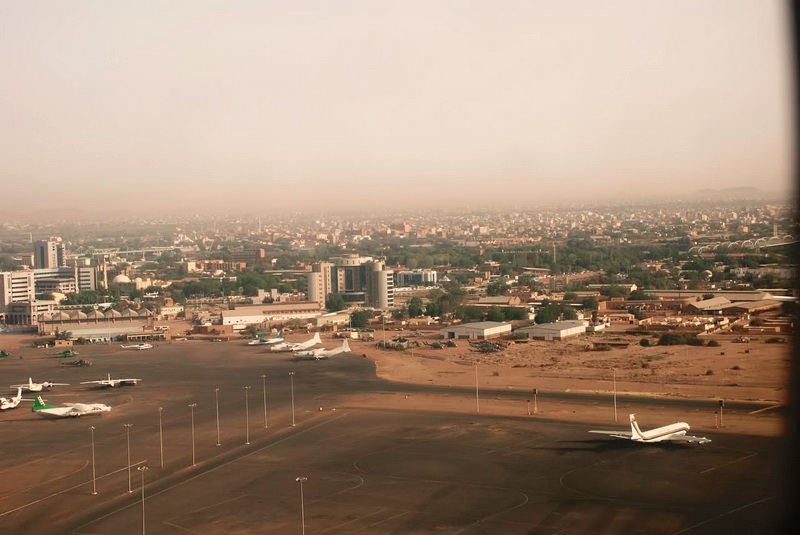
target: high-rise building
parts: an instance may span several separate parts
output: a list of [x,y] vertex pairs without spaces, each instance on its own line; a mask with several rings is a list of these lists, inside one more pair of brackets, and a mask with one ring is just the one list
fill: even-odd
[[66,253],[65,246],[60,237],[51,237],[47,240],[40,240],[34,244],[34,268],[54,268],[66,266]]
[[347,305],[360,305],[383,309],[393,308],[394,302],[394,271],[386,269],[385,262],[377,261],[370,257],[364,257],[357,255],[347,255],[339,258],[333,258],[331,262],[320,262],[312,266],[312,271],[308,277],[308,286],[307,295],[309,301],[316,301],[323,306],[329,295],[336,293],[340,294]]
[[436,285],[438,275],[435,270],[427,269],[415,269],[413,270],[395,271],[395,277],[396,285],[399,287],[422,286],[431,286]]

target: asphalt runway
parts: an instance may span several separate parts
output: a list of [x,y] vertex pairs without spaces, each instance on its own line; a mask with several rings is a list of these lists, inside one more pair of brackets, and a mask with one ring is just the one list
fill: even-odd
[[[274,355],[239,342],[219,343],[186,342],[160,345],[149,351],[122,350],[118,345],[81,348],[81,357],[94,361],[91,367],[67,368],[37,350],[17,351],[25,358],[0,361],[0,384],[24,383],[30,373],[34,379],[71,383],[44,394],[54,404],[71,401],[102,402],[113,406],[112,413],[76,419],[48,420],[31,413],[25,406],[0,414],[0,534],[38,533],[129,534],[142,533],[141,478],[146,477],[145,528],[150,534],[301,533],[300,476],[308,479],[303,483],[305,528],[308,534],[435,533],[771,533],[777,530],[778,439],[721,435],[705,446],[645,446],[586,433],[587,425],[511,418],[408,411],[335,409],[341,395],[370,391],[422,390],[376,380],[371,360],[351,355],[319,362],[293,362],[287,354]],[[143,378],[141,385],[103,390],[76,384],[106,375]],[[94,426],[96,495],[92,495],[91,426]],[[262,373],[266,375],[267,419],[265,428]],[[128,476],[128,443],[124,423],[130,423],[130,480]],[[219,439],[218,447],[215,388],[219,388]],[[290,371],[294,372],[294,427]],[[192,434],[191,403],[196,403]],[[163,409],[160,434],[158,406]]]

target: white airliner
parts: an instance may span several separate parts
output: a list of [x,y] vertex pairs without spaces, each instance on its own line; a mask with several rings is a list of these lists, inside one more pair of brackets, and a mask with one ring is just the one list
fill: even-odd
[[247,345],[271,345],[280,343],[284,341],[284,332],[282,328],[274,337],[269,337],[265,338],[261,337],[257,339],[249,341]]
[[143,350],[152,349],[154,346],[148,343],[138,343],[140,344],[126,345],[121,345],[122,348],[129,349]]
[[270,350],[276,352],[301,351],[322,343],[318,332],[311,339],[300,343],[289,343],[287,342],[279,343],[270,347]]
[[111,379],[109,372],[106,379],[100,380],[82,382],[79,384],[95,384],[101,387],[106,388],[114,387],[124,385],[135,385],[143,379],[135,378],[115,379]]
[[590,430],[589,433],[596,433],[608,435],[614,438],[624,439],[642,443],[675,442],[703,444],[711,442],[711,440],[705,437],[700,437],[685,435],[690,428],[686,422],[680,422],[671,424],[644,432],[640,430],[634,414],[630,414],[631,432],[621,431]]
[[329,350],[323,348],[300,351],[294,353],[293,358],[296,360],[321,360],[351,351],[349,345],[348,340],[345,339],[340,347]]
[[22,388],[18,386],[17,391],[17,395],[11,398],[0,397],[0,410],[7,410],[16,408],[22,400]]
[[42,400],[41,396],[37,396],[32,409],[36,413],[44,416],[57,417],[79,417],[84,415],[97,414],[110,411],[112,408],[104,404],[97,403],[93,404],[77,403],[65,403],[63,407],[58,407],[46,404]]
[[45,389],[49,390],[53,386],[68,386],[68,383],[54,383],[46,381],[41,383],[32,382],[32,378],[29,377],[29,381],[28,384],[15,385],[11,385],[11,388],[21,388],[28,391],[33,392],[39,392]]

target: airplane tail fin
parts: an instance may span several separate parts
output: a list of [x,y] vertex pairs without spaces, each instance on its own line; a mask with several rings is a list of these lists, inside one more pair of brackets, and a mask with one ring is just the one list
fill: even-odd
[[33,391],[33,382],[31,377],[29,377],[29,390]]
[[634,440],[638,439],[642,439],[643,437],[642,433],[635,418],[635,414],[630,414],[630,420],[632,437]]
[[315,333],[313,340],[315,344],[320,344],[322,343],[321,340],[319,333]]
[[48,408],[52,408],[53,407],[47,404],[42,400],[41,396],[36,396],[32,409],[34,411],[35,411]]
[[282,329],[281,328],[277,334],[278,339],[279,338],[283,338],[284,336],[284,330]]
[[351,350],[347,339],[344,339],[344,340],[341,347],[341,351],[344,352],[350,352]]
[[22,388],[20,387],[18,387],[17,393],[15,397],[16,398],[21,399],[22,395]]

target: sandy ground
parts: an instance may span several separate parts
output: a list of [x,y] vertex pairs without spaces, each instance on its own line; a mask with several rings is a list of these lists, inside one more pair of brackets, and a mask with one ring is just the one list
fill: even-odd
[[[434,349],[425,346],[405,351],[385,351],[375,348],[373,344],[355,344],[353,351],[362,351],[376,362],[379,376],[393,381],[458,386],[472,386],[476,383],[474,365],[478,362],[478,382],[484,388],[542,389],[556,391],[608,392],[613,390],[614,374],[618,394],[666,395],[700,399],[759,400],[782,403],[787,399],[787,386],[791,354],[789,344],[765,343],[766,337],[754,338],[747,344],[733,342],[731,337],[717,337],[721,347],[664,346],[640,347],[640,337],[612,331],[602,338],[587,336],[564,342],[533,341],[523,344],[514,344],[497,353],[481,353],[472,348],[467,340],[459,341],[456,348]],[[631,342],[627,348],[616,348],[609,351],[586,351],[587,344],[602,340],[621,343]],[[415,340],[431,343],[437,339],[434,335],[424,335]]]
[[[456,348],[434,349],[423,344],[439,340],[434,332],[415,338],[422,347],[401,351],[379,350],[374,342],[351,341],[352,353],[365,356],[375,361],[378,377],[396,382],[448,386],[474,387],[477,381],[480,389],[505,389],[609,393],[613,391],[615,374],[619,405],[618,422],[614,423],[612,407],[560,402],[555,406],[539,403],[535,415],[532,406],[516,401],[487,398],[480,399],[481,414],[516,416],[626,425],[625,395],[672,396],[696,399],[764,401],[767,408],[786,402],[788,374],[791,356],[790,345],[766,343],[767,336],[752,338],[748,344],[734,343],[731,336],[717,336],[720,347],[662,346],[640,347],[641,336],[629,336],[623,332],[608,332],[602,338],[587,336],[565,342],[532,342],[516,344],[496,353],[480,353],[465,340],[458,340]],[[401,395],[368,394],[350,397],[345,404],[353,407],[410,410],[439,410],[468,413],[476,413],[475,398],[470,396],[425,394]],[[707,414],[691,416],[693,429],[748,434],[779,435],[783,432],[783,422],[768,409],[757,414],[727,414],[723,428],[718,427],[717,415],[711,409]],[[687,417],[679,411],[660,409],[656,402],[650,410],[637,409],[643,427],[661,425]],[[12,352],[12,358],[27,352],[33,338],[29,335],[2,335],[0,347]],[[586,345],[597,341],[630,342],[630,346],[607,351],[586,351]],[[322,344],[330,349],[342,342],[325,333]],[[307,341],[309,334],[295,333],[286,337],[290,341]],[[387,340],[400,333],[386,331]],[[379,340],[383,333],[374,333]]]

